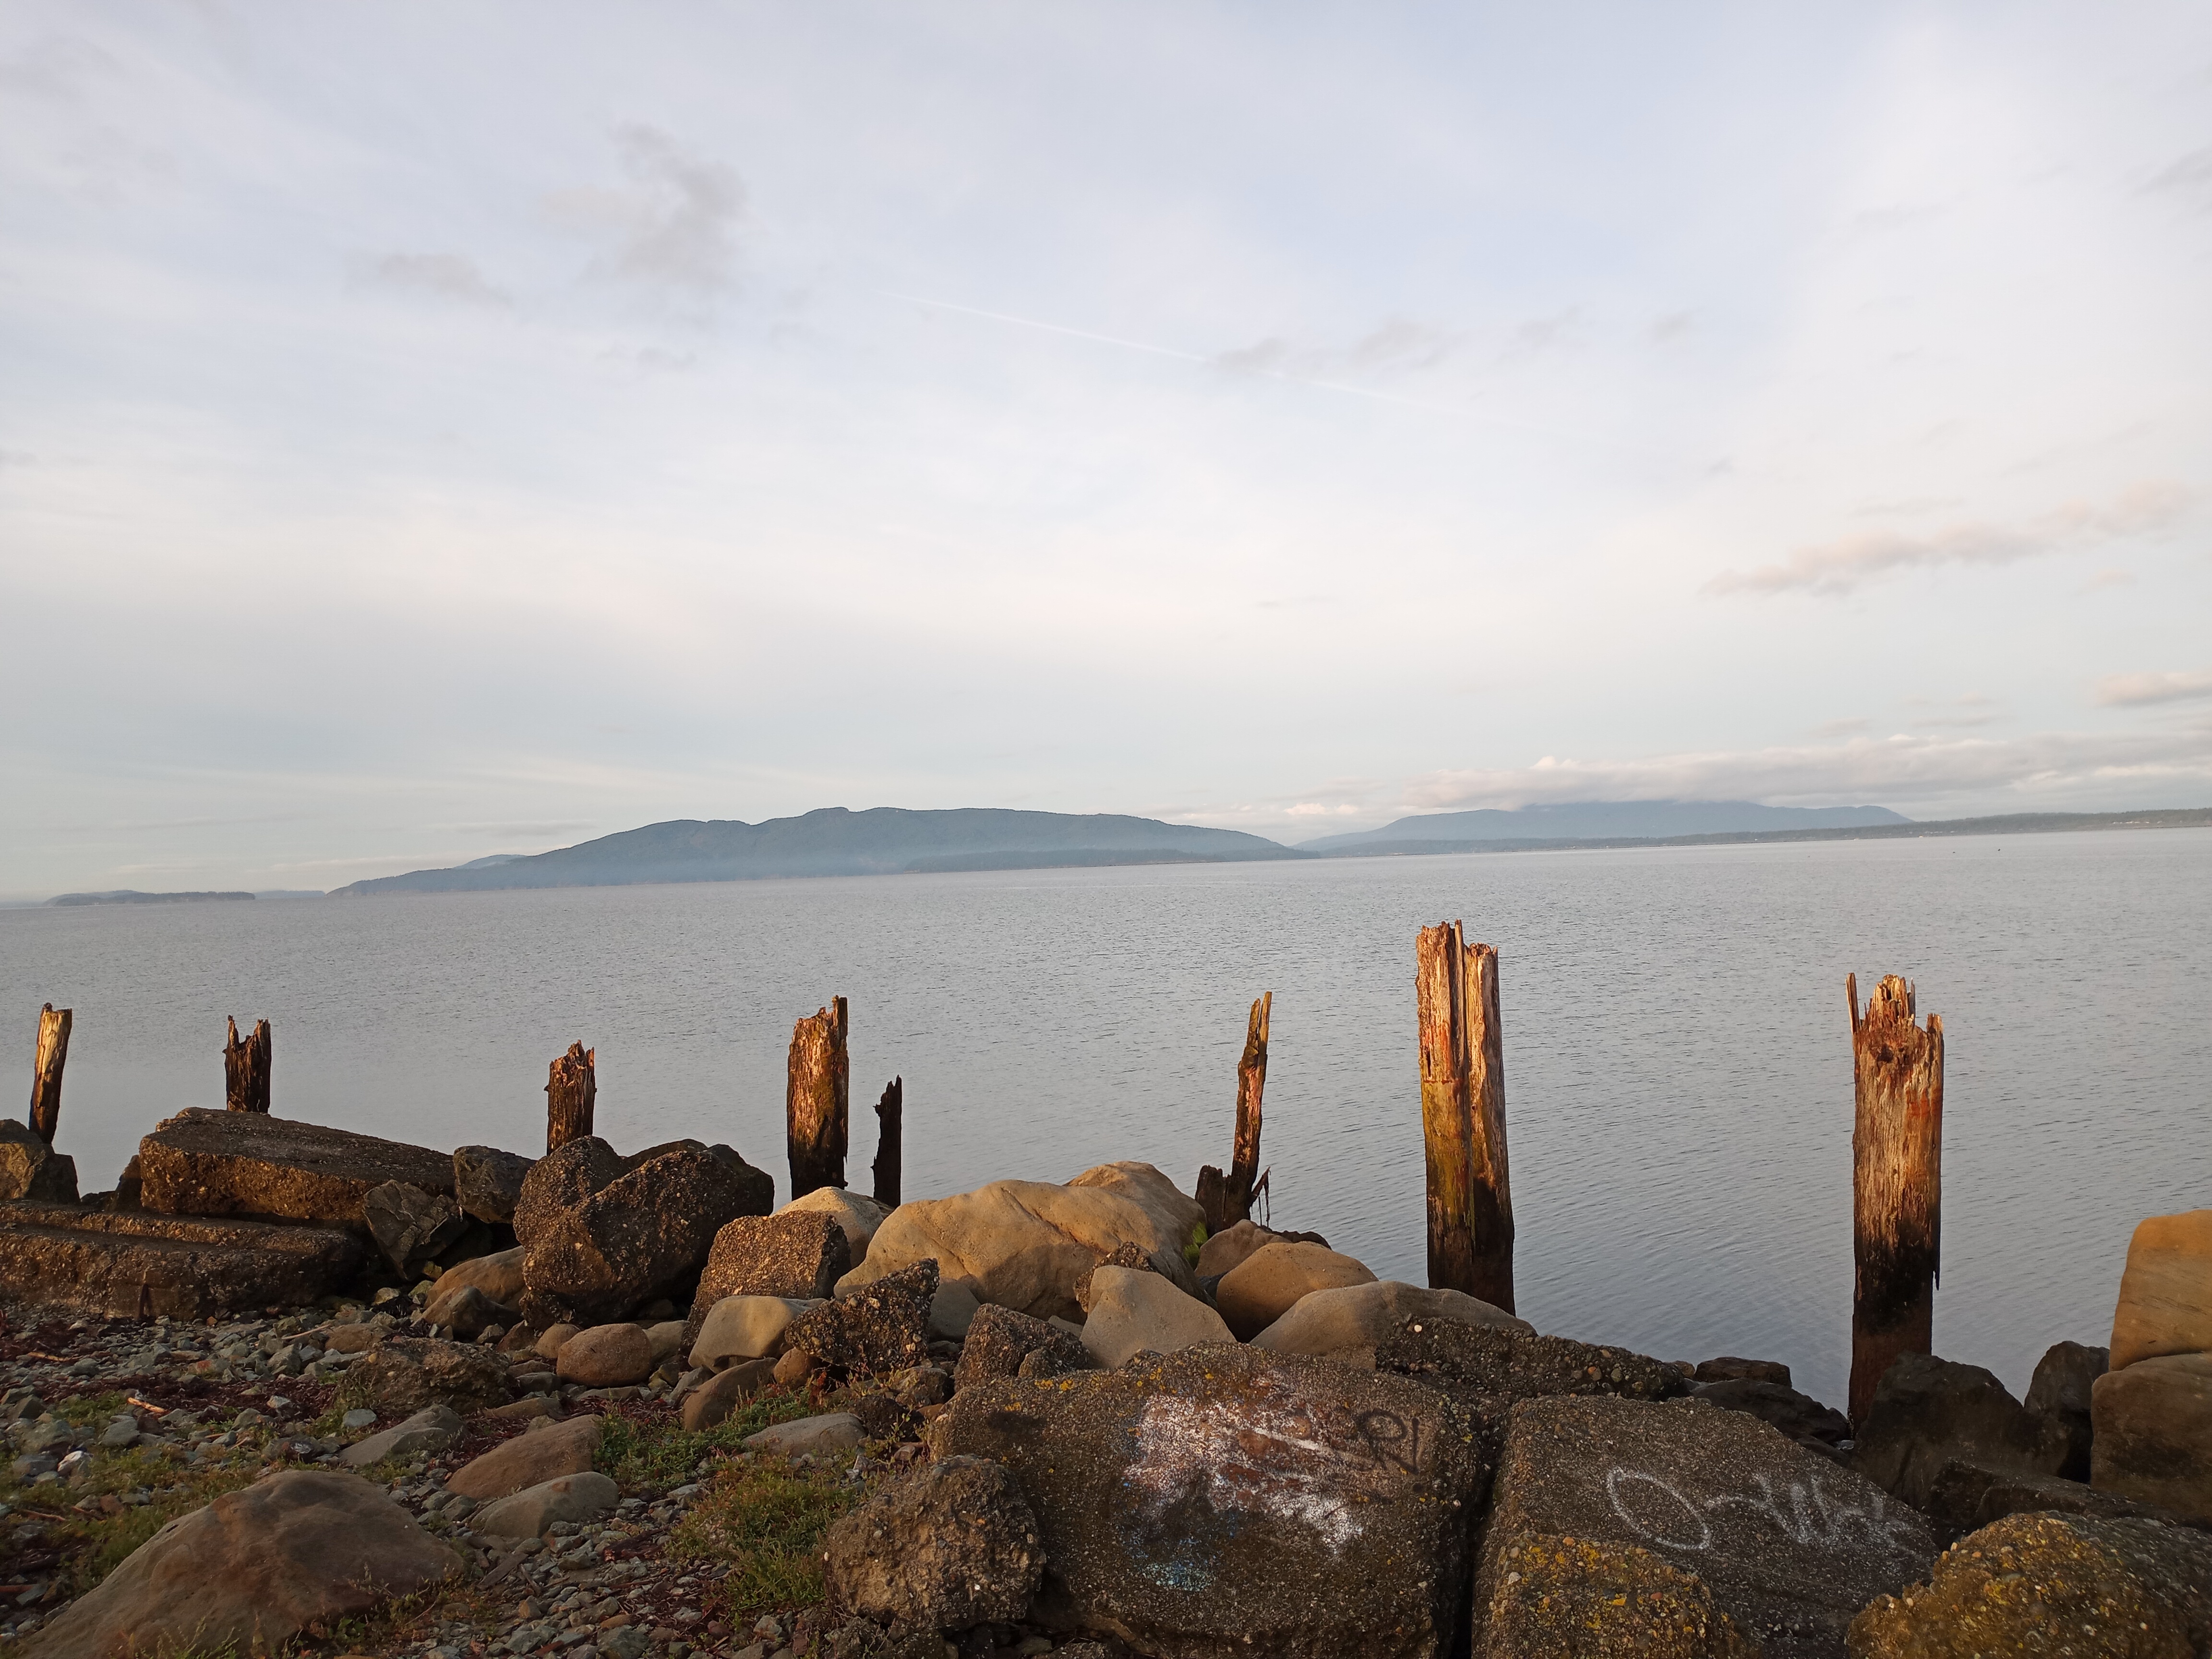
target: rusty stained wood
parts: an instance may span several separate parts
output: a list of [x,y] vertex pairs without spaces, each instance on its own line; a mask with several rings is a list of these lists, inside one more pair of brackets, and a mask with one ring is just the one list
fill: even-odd
[[878,1146],[872,1167],[872,1197],[888,1209],[899,1206],[902,1172],[902,1076],[898,1076],[886,1085],[875,1108],[878,1119]]
[[49,1003],[44,1005],[40,1017],[28,1123],[31,1128],[52,1146],[58,1131],[64,1071],[73,1018],[73,1009],[57,1010]]
[[268,1115],[270,1109],[272,1042],[270,1023],[264,1018],[256,1022],[249,1037],[241,1042],[234,1017],[227,1017],[228,1038],[224,1050],[227,1109]]
[[791,1198],[794,1200],[824,1186],[845,1188],[845,1161],[848,1147],[849,1066],[847,1043],[848,1010],[847,999],[840,995],[814,1016],[797,1020],[788,1054],[787,1108],[787,1145],[791,1174]]
[[1253,1002],[1249,1012],[1246,1037],[1237,1068],[1237,1097],[1231,1162],[1227,1173],[1211,1164],[1202,1167],[1194,1191],[1209,1234],[1218,1233],[1249,1217],[1261,1174],[1259,1160],[1273,994],[1267,991]]
[[567,1052],[552,1061],[549,1067],[546,1151],[549,1154],[568,1142],[593,1134],[596,1093],[595,1049],[586,1049],[580,1041],[573,1042]]
[[1497,949],[1466,942],[1460,921],[1421,929],[1417,939],[1416,981],[1422,1109],[1426,1169],[1428,1266],[1431,1286],[1460,1290],[1510,1313],[1515,1310],[1512,1262],[1514,1235],[1506,1139]]
[[1943,1025],[1939,1015],[1917,1024],[1916,988],[1899,975],[1883,976],[1862,1014],[1855,975],[1847,976],[1855,1074],[1853,1352],[1848,1409],[1853,1422],[1863,1423],[1881,1377],[1901,1354],[1931,1352],[1933,1297],[1940,1265],[1941,1151],[1943,1090]]

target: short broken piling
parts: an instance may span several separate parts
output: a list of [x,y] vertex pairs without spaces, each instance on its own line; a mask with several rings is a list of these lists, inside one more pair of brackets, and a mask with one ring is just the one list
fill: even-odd
[[1426,1178],[1428,1270],[1431,1286],[1459,1290],[1510,1313],[1515,1310],[1513,1270],[1514,1231],[1506,1145],[1497,951],[1492,945],[1466,944],[1461,922],[1420,929],[1417,940],[1417,1010]]
[[796,1021],[787,1061],[787,1127],[793,1200],[824,1186],[844,1188],[848,1134],[848,1000],[840,995],[814,1016]]
[[30,1128],[52,1146],[58,1131],[63,1077],[73,1017],[72,1009],[57,1010],[49,1003],[44,1005],[40,1018],[33,1079],[28,1120]]
[[1855,975],[1846,976],[1855,1067],[1854,1188],[1855,1291],[1848,1415],[1863,1424],[1881,1376],[1901,1354],[1931,1352],[1933,1297],[1940,1264],[1940,1169],[1943,1088],[1943,1025],[1938,1015],[1918,1025],[1915,988],[1897,975],[1882,977],[1862,1016]]
[[227,1110],[268,1115],[270,1109],[270,1083],[272,1042],[270,1024],[265,1018],[255,1022],[250,1037],[241,1041],[234,1017],[227,1017],[228,1034],[224,1051]]
[[902,1176],[902,1076],[895,1077],[885,1087],[875,1108],[878,1119],[878,1147],[872,1166],[873,1199],[888,1209],[898,1207]]
[[587,1050],[580,1042],[573,1042],[567,1052],[553,1060],[549,1067],[546,1152],[550,1153],[572,1140],[592,1135],[596,1094],[595,1048]]
[[1214,1165],[1201,1167],[1195,1192],[1209,1234],[1219,1233],[1249,1217],[1260,1176],[1259,1158],[1273,994],[1269,991],[1251,1004],[1244,1046],[1237,1069],[1237,1101],[1231,1164],[1226,1174]]

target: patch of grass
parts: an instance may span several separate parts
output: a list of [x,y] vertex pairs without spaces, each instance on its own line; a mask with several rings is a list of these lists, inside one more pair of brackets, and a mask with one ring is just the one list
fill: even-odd
[[738,1628],[765,1613],[780,1613],[815,1605],[823,1598],[820,1542],[830,1526],[866,1495],[832,1468],[795,1468],[778,1461],[730,1464],[669,1535],[665,1553],[672,1559],[720,1559],[732,1565],[719,1589],[728,1622]]
[[105,1423],[120,1413],[128,1403],[124,1394],[110,1391],[71,1400],[52,1408],[59,1418],[73,1425],[85,1425],[95,1422]]
[[[70,1596],[90,1590],[170,1520],[252,1483],[259,1473],[258,1462],[198,1471],[180,1467],[159,1453],[134,1449],[94,1456],[88,1473],[75,1486],[20,1487],[10,1482],[0,1486],[0,1499],[21,1511],[36,1511],[43,1533],[42,1547],[59,1553]],[[151,1492],[149,1502],[113,1513],[81,1513],[72,1506],[86,1498],[143,1489]]]
[[777,1388],[763,1394],[710,1429],[695,1431],[684,1430],[678,1421],[646,1422],[610,1413],[605,1419],[594,1465],[626,1490],[640,1486],[668,1486],[693,1480],[696,1463],[715,1452],[731,1453],[739,1449],[744,1438],[770,1425],[812,1414],[817,1409],[804,1398]]

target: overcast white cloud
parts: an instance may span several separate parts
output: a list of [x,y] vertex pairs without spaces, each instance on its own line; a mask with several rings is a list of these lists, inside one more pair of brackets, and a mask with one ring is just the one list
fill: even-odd
[[296,886],[552,843],[669,816],[765,817],[834,803],[1152,811],[1299,837],[1444,806],[1656,793],[1881,803],[1916,814],[2212,801],[2201,671],[2212,596],[2211,15],[2191,4],[1340,9],[1196,5],[332,9],[23,2],[0,13],[0,603],[13,624],[0,664],[0,896],[113,884]]

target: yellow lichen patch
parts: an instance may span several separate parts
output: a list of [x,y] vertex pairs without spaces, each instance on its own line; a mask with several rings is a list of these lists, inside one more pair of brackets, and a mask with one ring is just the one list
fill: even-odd
[[1639,1656],[1641,1659],[1755,1659],[1758,1649],[1716,1605],[1705,1583],[1640,1548],[1564,1536],[1527,1538],[1506,1550],[1492,1568],[1487,1623],[1478,1656],[1512,1654],[1517,1659],[1570,1659],[1570,1656]]

